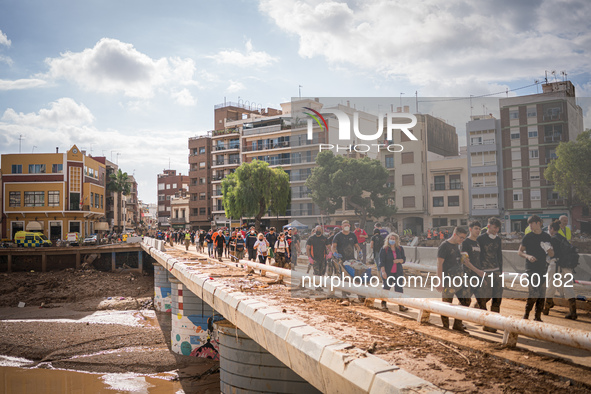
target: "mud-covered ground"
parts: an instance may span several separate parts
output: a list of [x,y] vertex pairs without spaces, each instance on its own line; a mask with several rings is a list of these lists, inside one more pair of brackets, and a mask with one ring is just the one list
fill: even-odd
[[[143,374],[169,373],[169,379],[180,379],[185,392],[219,392],[218,362],[179,355],[170,352],[170,314],[155,312],[152,308],[153,276],[144,274],[65,270],[43,273],[13,273],[0,276],[0,355],[22,358],[33,361],[26,368],[53,368],[106,373],[133,372]],[[18,308],[20,302],[25,303],[25,307]]]
[[[416,321],[392,312],[398,307],[390,305],[391,310],[385,311],[363,305],[352,297],[349,302],[342,303],[340,299],[313,298],[318,294],[311,290],[293,291],[287,286],[275,283],[277,278],[271,274],[266,277],[248,274],[242,269],[218,265],[198,264],[195,254],[169,248],[166,253],[191,262],[194,268],[207,273],[213,278],[281,310],[332,336],[343,340],[355,346],[355,351],[362,356],[367,353],[373,354],[450,392],[481,393],[536,393],[559,392],[590,393],[591,389],[588,383],[591,372],[588,368],[522,349],[502,349],[499,343],[490,342],[431,325],[419,325]],[[470,330],[477,329],[481,331],[481,327],[470,327]]]

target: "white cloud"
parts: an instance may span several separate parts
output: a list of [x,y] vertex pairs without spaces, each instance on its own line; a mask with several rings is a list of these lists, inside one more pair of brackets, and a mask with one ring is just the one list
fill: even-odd
[[234,81],[230,80],[230,84],[226,90],[229,93],[233,93],[246,89],[246,88],[244,84],[238,81]]
[[12,40],[8,39],[7,35],[0,30],[0,45],[3,45],[9,47],[11,46],[11,41]]
[[591,61],[591,24],[586,16],[591,14],[591,2],[580,0],[564,0],[559,5],[549,0],[535,0],[527,2],[501,1],[466,2],[462,0],[409,2],[402,0],[379,0],[342,2],[310,0],[260,0],[259,10],[269,15],[280,28],[299,37],[299,55],[306,58],[322,56],[331,63],[350,64],[388,76],[408,79],[412,83],[422,86],[471,82],[485,83],[539,77],[548,68],[568,71],[571,75],[588,71]]
[[193,78],[195,71],[195,63],[192,59],[169,58],[153,59],[135,49],[132,45],[115,39],[103,38],[92,48],[85,49],[81,52],[70,52],[62,53],[60,57],[45,59],[50,69],[46,76],[55,79],[63,79],[74,82],[86,90],[110,93],[123,93],[129,97],[146,99],[154,96],[156,88],[171,93],[175,86],[186,86],[198,84]]
[[9,124],[20,126],[37,127],[45,128],[50,127],[62,127],[83,126],[91,124],[94,120],[94,117],[88,108],[83,104],[79,104],[70,98],[61,98],[56,101],[51,103],[48,109],[42,109],[37,113],[18,113],[11,108],[7,109],[0,120]]
[[263,67],[271,65],[273,63],[279,60],[265,52],[258,52],[253,50],[253,46],[251,40],[248,40],[245,45],[246,52],[244,53],[235,50],[227,51],[220,51],[218,54],[207,57],[214,59],[217,63],[234,65],[241,67]]
[[[7,90],[16,90],[32,88],[38,87],[46,84],[46,81],[39,79],[28,79],[8,80],[4,80],[0,79],[0,91]],[[2,60],[1,55],[0,60]]]
[[171,95],[179,105],[186,106],[193,106],[197,103],[195,99],[191,94],[188,89],[185,88],[177,92],[173,92]]

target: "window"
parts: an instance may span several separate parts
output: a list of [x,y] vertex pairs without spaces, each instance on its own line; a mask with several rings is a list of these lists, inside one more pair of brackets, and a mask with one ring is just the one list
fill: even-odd
[[435,176],[434,179],[434,190],[445,190],[445,176],[443,175],[439,176]]
[[25,191],[24,194],[25,194],[24,199],[25,197],[25,207],[31,207],[44,206],[45,204],[44,199],[45,201],[45,193],[41,191],[39,192],[29,192]]
[[461,181],[460,174],[454,174],[449,176],[450,185],[449,186],[450,190],[457,190],[462,189],[462,185]]
[[202,207],[204,208],[199,208],[199,215],[206,215],[206,208]]
[[523,196],[522,192],[517,192],[519,193],[514,193],[513,196],[513,201],[523,201]]
[[12,174],[21,174],[22,172],[22,165],[18,164],[19,165],[12,165]]
[[90,202],[89,202],[91,207],[94,207],[94,194],[92,191],[90,197]]
[[514,109],[509,111],[509,119],[519,119],[519,111],[518,109]]
[[170,201],[171,199],[171,195],[167,195],[166,198],[167,201]]
[[163,183],[159,183],[158,186],[158,190],[165,190],[165,184]]
[[537,117],[537,109],[535,108],[528,108],[527,111],[527,116],[528,118]]
[[511,154],[512,160],[521,160],[521,151],[519,150],[511,150]]
[[519,139],[520,137],[520,136],[519,132],[513,132],[510,134],[510,138],[513,139]]
[[10,192],[9,193],[9,207],[20,207],[21,205],[21,192],[19,191],[12,191]]
[[[401,135],[401,142],[407,142],[412,140],[403,132]],[[414,135],[414,130],[409,130],[407,129],[410,133]]]
[[459,202],[459,196],[448,196],[448,206],[451,207],[457,207],[460,205]]
[[403,208],[414,208],[415,206],[415,198],[414,196],[410,196],[408,197],[403,197]]
[[206,150],[205,147],[199,147],[199,154],[205,154]]
[[[199,164],[199,168],[205,168],[206,164],[205,162],[200,162]],[[223,165],[223,160],[222,163]]]
[[444,207],[444,197],[433,197],[433,206],[436,207]]
[[158,201],[164,201],[165,199],[165,195],[163,194],[159,194],[158,197]]
[[448,223],[447,218],[434,218],[433,221],[433,227],[444,227],[448,225]]
[[206,198],[206,193],[200,193],[199,195],[199,199],[201,200],[205,200]]
[[60,202],[60,192],[58,191],[48,191],[48,206],[52,207],[56,207],[59,206]]
[[534,190],[531,190],[530,199],[533,200],[541,200],[541,191],[538,189]]
[[410,186],[415,185],[414,174],[404,174],[406,175],[402,175],[402,186]]
[[414,152],[403,152],[401,155],[401,160],[402,164],[410,164],[414,163]]
[[385,156],[385,167],[388,168],[394,168],[394,155],[389,155]]
[[460,219],[460,225],[465,226],[463,225],[468,225],[468,220],[466,219]]
[[534,131],[528,131],[528,138],[537,138],[538,136],[538,131],[536,130]]
[[177,189],[177,184],[175,183],[172,184],[172,189]]
[[102,209],[104,208],[103,201],[104,203],[103,199],[103,195],[101,195],[100,198],[100,208]]
[[205,184],[206,182],[206,178],[203,177],[199,179],[199,184]]
[[63,164],[53,164],[52,167],[52,173],[63,173]]
[[168,191],[171,187],[171,185],[170,184],[166,184],[166,188]]
[[530,180],[540,180],[540,174],[538,173],[531,173],[530,176]]
[[480,136],[476,137],[471,137],[470,144],[471,145],[481,145],[482,143],[482,137]]
[[36,173],[46,173],[46,168],[45,164],[30,164],[29,167],[29,174]]
[[534,150],[529,150],[529,157],[530,159],[534,159],[539,158],[539,151],[536,149],[532,149]]
[[450,226],[455,226],[453,227],[457,226],[457,219],[450,219]]
[[101,196],[97,193],[95,193],[95,208],[99,208],[100,197],[103,197]]

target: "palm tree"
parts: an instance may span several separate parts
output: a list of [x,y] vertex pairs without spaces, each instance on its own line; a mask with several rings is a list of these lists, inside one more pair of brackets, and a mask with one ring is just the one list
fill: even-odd
[[109,178],[108,189],[118,194],[118,200],[117,204],[118,208],[118,212],[117,225],[120,226],[121,224],[122,200],[122,195],[128,195],[131,190],[131,185],[128,179],[128,175],[126,172],[122,172],[120,168],[116,173],[110,174]]

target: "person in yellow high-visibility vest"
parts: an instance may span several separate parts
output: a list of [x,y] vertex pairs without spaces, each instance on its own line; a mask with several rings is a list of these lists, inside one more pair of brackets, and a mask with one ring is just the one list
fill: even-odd
[[570,242],[572,237],[572,233],[570,228],[568,226],[567,228],[568,222],[568,218],[566,215],[562,215],[559,219],[560,223],[560,230],[557,232],[560,234],[564,237]]
[[191,241],[191,236],[189,231],[185,231],[185,235],[184,239],[186,251],[188,251],[189,246]]

